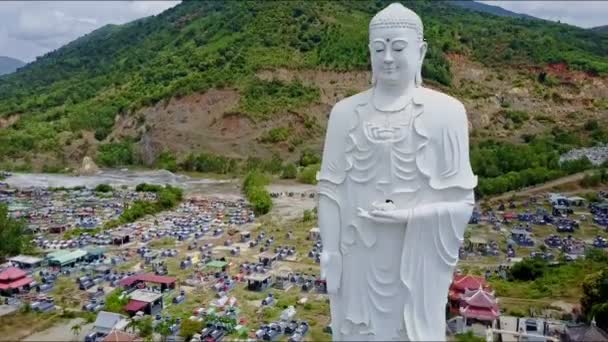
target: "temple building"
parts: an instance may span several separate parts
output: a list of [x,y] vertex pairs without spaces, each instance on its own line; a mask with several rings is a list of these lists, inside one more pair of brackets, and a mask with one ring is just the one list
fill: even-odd
[[26,272],[18,268],[13,267],[9,267],[0,273],[0,293],[9,295],[18,292],[25,287],[28,287],[34,280],[30,277],[28,277]]
[[486,290],[480,287],[476,290],[466,290],[460,301],[460,306],[459,311],[460,315],[464,317],[466,325],[473,322],[477,322],[489,326],[493,326],[495,321],[497,320],[500,314],[496,298],[494,297],[494,293]]

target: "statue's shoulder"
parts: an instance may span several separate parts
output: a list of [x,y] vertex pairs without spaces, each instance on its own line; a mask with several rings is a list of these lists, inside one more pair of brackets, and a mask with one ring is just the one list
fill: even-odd
[[416,89],[415,98],[414,97],[415,102],[424,105],[424,116],[426,119],[441,125],[450,125],[467,120],[465,107],[458,99],[446,94],[432,89],[420,87]]
[[464,105],[457,99],[451,96],[441,92],[428,88],[421,87],[416,89],[416,100],[424,105],[426,110],[439,111],[443,111],[447,110],[451,112],[456,111],[465,111]]
[[332,109],[330,116],[331,121],[332,117],[336,120],[341,120],[351,118],[354,111],[357,106],[365,103],[369,100],[371,89],[369,89],[364,91],[348,97],[341,100],[336,103]]

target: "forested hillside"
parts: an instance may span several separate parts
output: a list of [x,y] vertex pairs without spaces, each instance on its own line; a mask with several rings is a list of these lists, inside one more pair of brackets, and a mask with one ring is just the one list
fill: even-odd
[[[324,2],[192,1],[183,3],[158,15],[120,26],[108,25],[40,58],[13,74],[0,77],[0,168],[58,170],[78,162],[88,154],[107,167],[137,163],[171,165],[207,170],[219,163],[222,171],[230,170],[230,162],[217,162],[219,155],[234,160],[255,156],[266,159],[297,161],[306,153],[319,153],[328,111],[337,100],[368,87],[367,25],[372,15],[392,1],[357,2],[347,1]],[[446,2],[418,1],[405,3],[423,18],[429,49],[423,72],[426,84],[456,96],[465,101],[473,130],[473,161],[490,154],[496,165],[482,165],[475,161],[476,172],[489,179],[532,168],[546,168],[556,171],[555,155],[570,147],[608,141],[605,123],[608,62],[608,36],[591,31],[539,20],[498,16],[467,10]],[[529,142],[531,156],[546,150],[551,156],[528,165],[508,164],[496,154],[500,151],[520,160],[518,145]]]
[[0,75],[2,75],[14,72],[25,64],[24,62],[14,58],[4,56],[0,56]]

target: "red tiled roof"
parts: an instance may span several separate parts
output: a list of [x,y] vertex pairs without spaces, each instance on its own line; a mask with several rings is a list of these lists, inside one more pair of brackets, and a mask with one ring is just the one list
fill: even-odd
[[0,283],[0,290],[15,289],[28,285],[33,282],[33,279],[29,277],[25,277],[8,283]]
[[149,273],[144,274],[138,274],[125,278],[118,283],[122,286],[130,286],[138,281],[151,282],[151,283],[164,284],[168,285],[176,282],[177,279],[173,277],[161,276]]
[[28,274],[27,273],[20,269],[15,267],[9,267],[0,273],[0,282],[13,281],[24,277]]
[[139,311],[143,309],[147,306],[148,303],[141,301],[131,299],[127,305],[125,306],[125,310],[129,312],[135,312]]
[[473,318],[486,321],[492,321],[498,318],[499,314],[498,315],[498,310],[485,308],[481,308],[472,306],[468,306],[460,309],[460,314],[464,317],[469,318]]
[[136,338],[135,336],[122,331],[116,330],[112,330],[103,340],[103,342],[131,342],[135,340]]
[[472,294],[470,293],[462,299],[467,305],[476,307],[496,309],[497,305],[496,301],[493,295],[480,288]]
[[483,288],[487,288],[489,287],[484,277],[483,276],[463,275],[456,275],[453,280],[451,287],[462,292],[467,289],[473,290],[481,287]]

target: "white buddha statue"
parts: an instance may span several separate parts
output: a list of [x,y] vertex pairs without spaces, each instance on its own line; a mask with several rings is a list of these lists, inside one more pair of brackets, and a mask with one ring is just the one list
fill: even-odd
[[458,100],[436,91],[422,87],[421,70],[427,46],[423,39],[423,24],[414,12],[395,2],[380,12],[370,21],[369,40],[373,78],[373,88],[338,102],[332,110],[329,120],[321,166],[319,174],[319,224],[324,249],[321,259],[321,272],[326,281],[331,304],[333,340],[388,341],[394,340],[435,341],[445,340],[445,315],[448,290],[466,226],[474,206],[474,188],[477,183],[469,162],[468,122],[464,107]]

